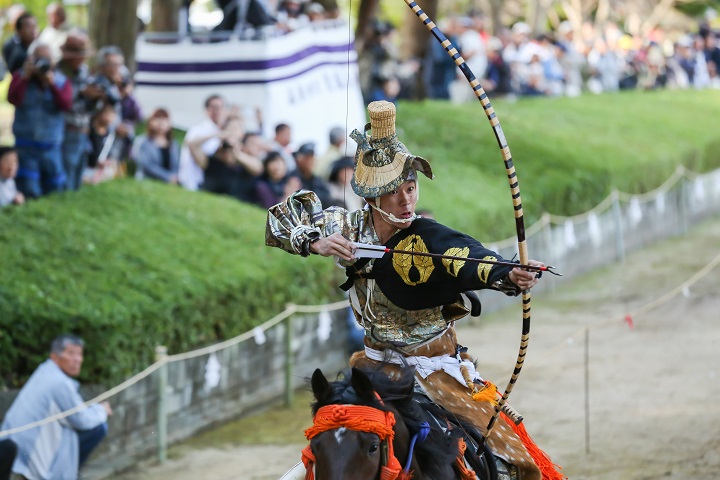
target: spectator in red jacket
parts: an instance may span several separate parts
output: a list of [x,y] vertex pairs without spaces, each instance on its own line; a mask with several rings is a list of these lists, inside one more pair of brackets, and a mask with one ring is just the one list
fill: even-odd
[[28,198],[36,198],[65,187],[66,179],[62,159],[62,146],[64,135],[64,112],[69,111],[72,104],[72,90],[71,83],[65,75],[55,70],[51,55],[51,49],[45,44],[37,43],[32,46],[29,56],[22,69],[14,72],[8,91],[8,101],[16,107],[13,128],[19,160],[19,168],[17,178],[18,189]]

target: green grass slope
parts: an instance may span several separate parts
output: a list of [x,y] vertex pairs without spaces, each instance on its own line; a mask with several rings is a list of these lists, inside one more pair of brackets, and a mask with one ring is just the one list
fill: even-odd
[[[679,163],[693,170],[704,171],[720,166],[720,133],[714,120],[720,107],[720,91],[660,91],[656,92],[633,92],[598,96],[586,95],[578,98],[524,99],[516,102],[492,101],[506,137],[517,169],[527,224],[539,218],[543,212],[571,215],[591,209],[614,188],[630,192],[641,192],[653,189],[669,177]],[[515,234],[510,194],[500,151],[492,131],[479,102],[459,106],[441,102],[401,103],[398,107],[398,136],[412,152],[429,160],[436,176],[435,181],[422,181],[420,206],[431,209],[439,220],[485,239],[495,240]]]
[[[325,258],[302,259],[264,246],[265,211],[225,198],[190,192],[156,183],[125,180],[56,195],[24,206],[0,210],[0,364],[0,383],[15,385],[23,380],[47,354],[48,343],[58,332],[73,331],[84,335],[89,346],[82,380],[112,384],[151,364],[155,345],[166,344],[172,352],[185,351],[242,333],[282,310],[287,302],[314,303],[341,298],[336,286],[345,276]],[[525,99],[514,103],[494,102],[518,170],[527,225],[546,211],[559,214],[576,214],[595,206],[613,187],[636,193],[657,187],[680,163],[699,172],[720,166],[720,134],[713,119],[720,108],[720,92],[664,91],[559,99]],[[490,242],[515,233],[511,202],[500,153],[484,113],[477,104],[458,106],[440,102],[401,103],[398,108],[398,134],[411,151],[432,161],[436,181],[421,180],[420,208],[430,208],[440,221]]]
[[0,287],[0,369],[7,384],[15,384],[32,370],[46,356],[50,340],[61,331],[80,332],[88,343],[83,379],[105,383],[117,381],[152,363],[155,345],[166,344],[172,352],[179,352],[240,334],[283,310],[287,302],[319,302],[337,297],[338,269],[318,258],[303,259],[264,246],[265,211],[227,198],[185,191],[156,183],[125,180],[62,194],[18,208],[10,208],[0,213],[0,269],[5,275]]

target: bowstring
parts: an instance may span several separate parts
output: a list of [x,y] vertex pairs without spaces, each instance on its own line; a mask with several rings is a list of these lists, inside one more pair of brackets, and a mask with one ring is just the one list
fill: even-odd
[[[348,38],[347,65],[346,88],[346,104],[345,127],[345,138],[344,157],[348,157],[348,143],[349,117],[350,78],[351,74],[350,70],[351,48],[355,48],[352,35],[352,25],[351,21],[352,5],[352,0],[349,1],[348,16]],[[346,186],[344,183],[343,188],[343,203],[347,211]],[[344,224],[348,221],[347,216],[344,216]]]

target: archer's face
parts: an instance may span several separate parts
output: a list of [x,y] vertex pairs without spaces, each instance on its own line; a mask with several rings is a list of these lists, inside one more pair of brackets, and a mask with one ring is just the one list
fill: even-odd
[[[380,208],[386,212],[393,215],[397,218],[404,219],[412,218],[415,214],[415,210],[418,199],[417,194],[417,186],[415,180],[407,180],[394,191],[380,197]],[[403,223],[391,222],[387,221],[399,229],[404,229],[409,227],[412,223]]]

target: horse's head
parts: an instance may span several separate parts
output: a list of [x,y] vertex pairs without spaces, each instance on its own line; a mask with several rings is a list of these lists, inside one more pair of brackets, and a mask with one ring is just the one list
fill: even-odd
[[[445,419],[444,412],[434,404],[420,403],[413,399],[415,368],[409,367],[393,370],[392,375],[382,367],[370,370],[351,369],[340,381],[328,382],[320,370],[315,370],[311,380],[312,389],[316,400],[312,406],[315,424],[304,432],[311,443],[302,453],[306,467],[315,467],[316,477],[308,476],[320,480],[372,480],[384,478],[400,480],[408,478],[411,471],[413,479],[439,478],[448,479],[460,478],[455,465],[459,450],[459,440],[463,431],[470,431],[473,427],[466,423],[460,428],[446,431],[437,427],[436,419]],[[419,433],[429,422],[432,426],[425,440],[416,440]],[[409,471],[402,471],[401,465],[406,465],[409,457],[411,462]],[[414,454],[410,449],[412,435],[416,438]],[[460,420],[453,415],[452,420]]]
[[[336,382],[329,383],[320,370],[315,370],[311,382],[312,388],[316,401],[313,405],[314,426],[307,430],[306,434],[310,440],[310,448],[314,456],[317,479],[371,480],[377,478],[382,467],[399,470],[399,464],[394,456],[392,443],[395,435],[395,416],[391,408],[383,403],[376,393],[371,380],[363,371],[353,368],[349,378]],[[407,429],[401,427],[401,435],[405,437],[407,445]]]

